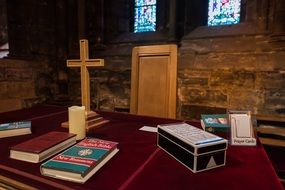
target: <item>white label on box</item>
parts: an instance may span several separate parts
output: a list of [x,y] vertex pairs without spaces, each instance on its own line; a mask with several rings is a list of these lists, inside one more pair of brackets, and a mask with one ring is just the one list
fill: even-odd
[[235,145],[240,145],[247,146],[245,145],[251,146],[255,146],[256,144],[256,139],[254,138],[232,138],[232,144]]

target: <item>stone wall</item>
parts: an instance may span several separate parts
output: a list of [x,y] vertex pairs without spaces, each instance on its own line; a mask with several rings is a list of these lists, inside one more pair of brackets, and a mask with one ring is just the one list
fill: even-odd
[[[271,114],[275,115],[284,114],[285,103],[284,99],[285,75],[285,47],[284,36],[274,36],[263,34],[256,35],[218,36],[207,36],[201,37],[190,35],[185,37],[179,50],[180,55],[179,59],[178,78],[178,96],[180,115],[181,118],[188,118],[199,117],[200,113],[213,112],[214,108],[225,110],[228,109],[242,109],[249,110],[257,114]],[[190,109],[191,106],[200,107],[196,112]]]
[[51,98],[51,94],[56,93],[57,89],[54,79],[52,79],[51,70],[47,65],[47,63],[42,62],[17,60],[15,59],[0,59],[0,112],[9,111],[35,106],[36,105],[46,101]]
[[[77,2],[64,0],[52,1],[43,0],[41,1],[34,0],[24,1],[0,1],[6,11],[0,14],[7,14],[7,19],[9,38],[9,53],[7,57],[0,60],[0,81],[1,85],[0,94],[0,111],[6,111],[23,108],[30,107],[43,102],[54,103],[54,102],[63,104],[66,103],[67,89],[67,81],[66,66],[67,52],[72,51],[73,44],[71,39],[77,38],[77,26],[74,26],[76,15],[73,6]],[[66,35],[67,29],[73,35]],[[64,101],[62,98],[64,95]]]

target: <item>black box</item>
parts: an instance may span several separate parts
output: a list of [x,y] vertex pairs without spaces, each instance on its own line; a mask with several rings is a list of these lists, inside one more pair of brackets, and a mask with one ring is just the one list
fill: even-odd
[[158,135],[157,142],[158,146],[169,154],[185,166],[195,173],[198,172],[211,169],[225,165],[226,159],[226,152],[228,141],[222,138],[198,128],[185,123],[173,123],[175,124],[158,125]]

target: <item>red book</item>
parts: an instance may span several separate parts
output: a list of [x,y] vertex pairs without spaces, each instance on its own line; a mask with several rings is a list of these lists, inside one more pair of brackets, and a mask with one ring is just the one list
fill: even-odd
[[10,158],[30,162],[37,163],[42,161],[54,155],[76,143],[76,136],[77,135],[66,132],[64,132],[53,131],[37,137],[16,145],[10,148]]

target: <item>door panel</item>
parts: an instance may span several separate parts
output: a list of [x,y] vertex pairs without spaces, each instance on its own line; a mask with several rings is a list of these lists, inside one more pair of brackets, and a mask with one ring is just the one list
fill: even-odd
[[141,57],[139,63],[139,72],[138,95],[138,114],[145,115],[149,115],[160,116],[162,117],[167,115],[168,105],[168,94],[169,90],[168,85],[169,84],[167,74],[168,76],[168,63],[169,61],[168,56],[156,56],[154,57]]

